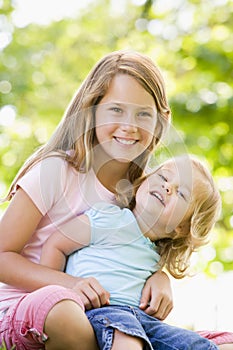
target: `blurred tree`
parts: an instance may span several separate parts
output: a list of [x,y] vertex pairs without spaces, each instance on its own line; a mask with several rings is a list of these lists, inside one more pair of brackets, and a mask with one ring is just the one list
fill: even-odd
[[215,239],[216,255],[207,266],[208,272],[213,275],[224,269],[233,269],[233,218],[232,214],[233,200],[233,125],[232,118],[233,96],[233,20],[233,1],[204,1],[194,0],[185,1],[181,0],[174,2],[169,0],[161,1],[152,1],[148,0],[142,8],[142,17],[136,21],[154,37],[155,46],[150,45],[150,50],[159,50],[157,62],[167,73],[168,87],[173,114],[173,123],[177,130],[182,130],[183,140],[189,151],[207,160],[221,191],[223,202],[222,218],[217,226]]
[[233,195],[233,136],[232,132],[233,76],[232,64],[233,52],[233,0],[177,0],[120,1],[96,0],[83,9],[76,18],[65,19],[42,26],[31,24],[24,27],[17,27],[14,23],[12,14],[15,10],[11,1],[3,1],[0,16],[0,170],[1,174],[0,185],[1,197],[5,194],[10,183],[25,159],[39,146],[47,140],[61,118],[73,94],[96,61],[106,53],[117,49],[130,48],[144,52],[157,62],[165,77],[170,102],[173,114],[173,126],[168,138],[157,153],[157,160],[165,154],[171,155],[178,152],[188,151],[207,161],[220,188],[223,200],[222,216],[215,230],[214,250],[203,252],[202,267],[210,274],[215,275],[224,270],[233,269],[233,217],[232,213]]

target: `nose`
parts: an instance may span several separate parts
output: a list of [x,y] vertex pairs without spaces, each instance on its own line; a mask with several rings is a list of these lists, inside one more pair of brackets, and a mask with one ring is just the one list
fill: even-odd
[[129,123],[124,123],[122,124],[121,125],[121,129],[123,132],[130,133],[136,133],[138,129],[137,125]]
[[170,195],[170,193],[171,195],[174,189],[174,186],[170,183],[166,182],[166,183],[162,185],[162,187],[166,192],[166,193]]
[[129,133],[133,133],[137,132],[138,128],[135,118],[135,116],[133,112],[131,111],[132,112],[128,112],[125,120],[122,122],[121,127],[122,131]]

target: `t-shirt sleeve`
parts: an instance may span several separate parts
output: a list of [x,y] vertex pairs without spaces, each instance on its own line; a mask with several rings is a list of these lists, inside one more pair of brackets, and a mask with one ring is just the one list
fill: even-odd
[[115,233],[121,228],[123,224],[121,215],[122,209],[115,205],[113,205],[103,202],[97,203],[90,209],[85,212],[89,219],[91,227],[91,244],[99,245],[114,244],[119,243],[118,238],[119,236]]
[[91,244],[106,244],[108,241],[114,228],[115,233],[114,223],[118,215],[118,211],[121,209],[114,205],[103,202],[97,203],[90,209],[85,212],[89,219],[91,227]]
[[66,174],[67,162],[61,158],[52,156],[54,157],[48,157],[39,162],[30,169],[17,183],[17,187],[21,187],[27,194],[31,199],[42,214],[45,215],[53,206],[61,196],[64,190],[65,178]]

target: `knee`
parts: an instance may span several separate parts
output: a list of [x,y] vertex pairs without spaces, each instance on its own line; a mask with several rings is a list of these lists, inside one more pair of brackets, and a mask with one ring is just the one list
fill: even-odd
[[114,337],[112,349],[113,350],[121,349],[122,350],[142,350],[144,347],[144,340],[138,337],[135,337],[124,333],[119,331],[116,329],[114,333]]
[[53,350],[53,349],[60,350],[67,349],[74,350],[86,350],[84,349],[92,350],[97,349],[93,330],[85,314],[81,308],[78,304],[71,300],[63,300],[56,304],[50,311],[45,321],[44,330],[48,337],[46,344],[46,349]]

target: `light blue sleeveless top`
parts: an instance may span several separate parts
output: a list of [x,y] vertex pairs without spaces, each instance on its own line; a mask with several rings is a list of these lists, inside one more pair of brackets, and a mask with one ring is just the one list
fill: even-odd
[[156,250],[156,245],[143,235],[132,212],[127,208],[122,209],[115,205],[103,202],[97,204],[92,208],[84,213],[89,217],[91,228],[91,240],[90,245],[75,252],[69,257],[66,268],[66,272],[74,276],[85,277],[94,276],[104,288],[110,292],[110,304],[139,306],[141,292],[147,278],[157,270],[160,257]]

